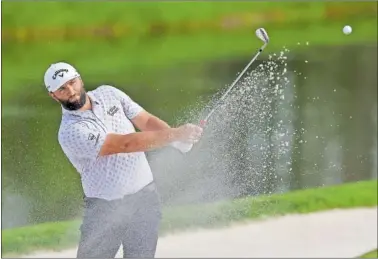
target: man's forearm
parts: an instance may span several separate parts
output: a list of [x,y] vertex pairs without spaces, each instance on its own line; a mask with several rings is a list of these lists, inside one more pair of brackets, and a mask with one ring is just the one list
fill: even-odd
[[144,129],[148,131],[161,130],[171,128],[167,123],[155,116],[151,115],[148,120],[146,124],[146,129]]
[[[146,112],[142,112],[140,115],[135,118],[134,118],[133,122],[136,127],[143,132],[150,131],[155,131],[168,130],[172,128],[167,124],[167,123],[155,116]],[[193,145],[188,143],[183,143],[177,140],[170,143],[168,144],[178,149],[183,152],[187,152],[191,149]]]
[[153,131],[160,130],[169,129],[171,128],[167,123],[155,116],[146,111],[142,111],[135,117],[131,120],[135,127],[139,129],[141,131]]
[[172,142],[178,140],[179,136],[176,129],[169,128],[171,129],[167,129],[150,131],[131,133],[123,135],[121,134],[108,134],[101,148],[100,152],[100,156],[122,153],[143,152],[151,150],[162,147]]

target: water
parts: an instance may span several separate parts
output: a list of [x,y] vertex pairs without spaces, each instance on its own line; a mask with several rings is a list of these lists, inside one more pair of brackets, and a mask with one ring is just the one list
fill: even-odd
[[[374,133],[375,125],[364,129],[363,124],[375,122],[377,117],[370,117],[362,124],[353,123],[353,114],[358,112],[342,108],[342,103],[357,103],[368,102],[365,108],[372,114],[376,114],[376,99],[372,98],[355,101],[355,96],[346,92],[356,87],[353,82],[335,83],[335,77],[330,73],[318,74],[324,70],[319,68],[319,59],[313,63],[308,59],[298,60],[299,66],[288,59],[293,59],[288,50],[284,50],[271,56],[265,61],[255,66],[253,70],[230,94],[208,123],[204,136],[197,148],[183,158],[169,158],[175,155],[172,151],[161,152],[152,159],[156,172],[165,171],[159,178],[164,189],[164,198],[171,204],[179,204],[189,202],[200,202],[242,196],[278,193],[296,189],[321,186],[351,181],[369,179],[376,177],[376,158],[370,154],[376,154],[376,137]],[[352,127],[356,139],[365,140],[365,151],[352,146],[349,131]],[[360,91],[376,93],[374,74],[365,73],[372,83],[366,83]],[[364,72],[354,66],[340,64],[340,69],[351,75]],[[197,123],[207,112],[195,110],[191,115],[192,121]],[[226,85],[223,90],[215,94],[211,107],[227,88]],[[240,69],[246,64],[241,62],[237,65]],[[371,65],[376,67],[376,60],[372,60]],[[172,160],[171,165],[162,161]],[[172,189],[164,188],[172,183]],[[355,167],[354,172],[346,167]],[[354,161],[349,163],[346,157]]]
[[[170,147],[148,153],[158,184],[163,202],[167,205],[213,201],[235,197],[284,192],[291,190],[373,178],[377,177],[376,147],[377,117],[377,77],[376,46],[359,46],[347,48],[332,48],[312,49],[303,54],[284,50],[270,57],[261,58],[253,65],[252,72],[237,86],[208,123],[202,140],[191,152],[183,155]],[[60,119],[60,110],[42,91],[18,96],[21,102],[3,107],[2,142],[4,148],[2,177],[4,198],[2,202],[3,214],[3,228],[38,222],[75,218],[80,215],[82,194],[78,176],[65,158],[57,143],[56,134]],[[248,62],[248,58],[236,58],[232,60],[220,60],[202,65],[203,69],[196,69],[199,64],[186,64],[173,69],[161,72],[152,87],[151,94],[145,95],[145,88],[130,93],[147,109],[173,124],[188,122],[197,123]],[[27,203],[30,207],[22,206],[23,210],[14,210],[14,200]],[[136,85],[145,85],[143,80]],[[22,112],[27,108],[30,114]]]

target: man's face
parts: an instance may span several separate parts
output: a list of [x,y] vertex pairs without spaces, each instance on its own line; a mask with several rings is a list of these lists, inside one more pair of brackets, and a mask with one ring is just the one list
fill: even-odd
[[75,78],[70,80],[62,86],[57,90],[49,94],[54,98],[54,99],[61,103],[64,108],[68,110],[77,110],[83,107],[86,102],[86,93],[84,89],[82,80],[79,78]]

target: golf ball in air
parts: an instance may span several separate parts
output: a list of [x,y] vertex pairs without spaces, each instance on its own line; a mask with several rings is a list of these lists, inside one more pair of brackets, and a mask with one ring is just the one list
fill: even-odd
[[352,30],[351,26],[347,25],[345,27],[344,25],[343,32],[343,33],[347,35],[348,33],[349,35],[352,31]]

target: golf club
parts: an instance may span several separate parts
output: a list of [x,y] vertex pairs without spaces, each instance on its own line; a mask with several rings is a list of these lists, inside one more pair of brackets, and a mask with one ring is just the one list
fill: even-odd
[[216,105],[208,114],[204,119],[200,121],[200,127],[204,127],[207,121],[219,106],[229,93],[231,91],[241,78],[251,65],[256,59],[264,49],[267,45],[269,41],[269,38],[267,32],[262,28],[258,28],[255,33],[258,38],[264,42],[264,44],[250,61],[244,69],[235,80],[227,90],[222,96]]
[[[251,65],[256,59],[264,49],[267,45],[269,41],[269,38],[267,32],[262,28],[258,28],[255,33],[258,38],[264,42],[264,46],[260,47],[258,51],[243,70],[227,90],[222,96],[215,106],[207,115],[204,119],[200,121],[200,127],[204,127],[206,123],[211,116],[220,105],[225,98],[238,82]],[[191,150],[193,144],[187,143],[177,142],[175,142],[170,145],[178,149],[182,152],[185,153]]]

